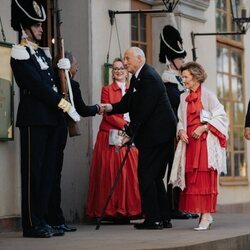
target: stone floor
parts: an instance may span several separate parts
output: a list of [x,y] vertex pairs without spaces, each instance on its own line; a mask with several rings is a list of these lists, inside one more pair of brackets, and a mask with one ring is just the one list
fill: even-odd
[[4,232],[0,233],[0,250],[86,250],[153,250],[157,249],[186,250],[250,250],[250,213],[236,213],[232,214],[224,213],[219,213],[214,216],[214,221],[211,230],[200,232],[194,231],[193,227],[197,226],[198,219],[180,220],[173,220],[173,228],[161,230],[135,230],[132,225],[122,225],[102,224],[99,230],[95,230],[95,225],[86,224],[78,225],[78,231],[73,233],[68,233],[61,237],[54,237],[46,239],[41,239],[23,238],[21,232]]

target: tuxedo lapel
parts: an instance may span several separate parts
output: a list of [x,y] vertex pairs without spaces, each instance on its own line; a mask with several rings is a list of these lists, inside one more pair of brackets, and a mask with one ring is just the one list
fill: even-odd
[[136,88],[137,79],[136,79],[135,75],[132,75],[130,82],[130,85],[132,89]]

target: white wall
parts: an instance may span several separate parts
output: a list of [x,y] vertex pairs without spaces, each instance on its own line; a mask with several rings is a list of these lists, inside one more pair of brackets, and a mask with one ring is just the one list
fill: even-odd
[[[85,1],[77,0],[73,6],[69,1],[65,0],[59,3],[62,8],[62,15],[63,21],[62,28],[62,32],[65,39],[65,48],[72,51],[74,55],[76,55],[79,62],[79,69],[76,78],[81,84],[81,89],[85,103],[90,104],[100,103],[101,89],[103,85],[103,65],[106,61],[111,26],[109,17],[108,10],[126,10],[130,9],[130,0],[99,1],[101,0]],[[73,221],[78,218],[83,219],[87,196],[90,164],[94,145],[100,122],[102,117],[97,116],[92,118],[82,118],[80,124],[82,135],[74,138],[69,138],[65,152],[65,158],[62,177],[62,204],[64,212],[68,220]],[[130,15],[117,15],[116,17],[122,52],[130,45]],[[113,59],[120,55],[115,28],[114,26],[109,58],[109,62],[112,63]]]
[[[90,146],[92,137],[91,130],[91,118],[81,118],[79,125],[81,135],[76,137],[68,138],[67,144],[65,150],[65,155],[62,176],[62,206],[66,220],[74,222],[77,221],[82,220],[84,216],[84,210],[88,187],[88,177],[89,173],[90,157],[92,149]],[[63,0],[58,2],[62,10],[61,14],[61,18],[63,22],[61,26],[61,31],[65,44],[65,50],[71,51],[78,61],[78,71],[75,78],[80,84],[83,99],[86,104],[90,104],[93,102],[91,96],[92,86],[91,77],[91,32],[90,25],[91,21],[90,6],[90,1],[75,0],[73,4],[68,0]]]
[[[19,131],[15,128],[14,134],[15,138],[14,141],[8,141],[4,142],[0,141],[0,204],[0,219],[2,218],[20,216],[20,173],[20,158],[19,135]],[[1,18],[6,38],[6,42],[11,43],[17,43],[17,35],[10,26],[10,0],[1,0],[0,16]],[[14,85],[15,94],[14,99],[14,105],[15,115],[16,113],[19,96],[18,88]],[[0,32],[0,41],[3,41],[2,34]]]
[[[111,28],[108,10],[130,10],[130,0],[111,0],[107,1],[93,0],[92,3],[92,21],[91,25],[92,31],[92,62],[93,90],[92,97],[94,102],[100,102],[101,88],[103,84],[103,65],[106,61]],[[130,45],[130,14],[120,14],[116,16],[116,20],[120,41],[122,56],[124,52]],[[109,59],[109,63],[112,63],[113,59],[120,56],[115,25],[114,23],[113,28],[112,36]],[[93,121],[93,133],[94,135],[93,142],[95,142],[96,134],[97,134],[101,117],[98,118]]]

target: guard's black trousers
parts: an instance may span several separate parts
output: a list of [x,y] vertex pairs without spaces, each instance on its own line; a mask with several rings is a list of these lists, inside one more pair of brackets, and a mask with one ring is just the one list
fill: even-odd
[[53,183],[52,191],[50,196],[49,203],[47,218],[48,223],[53,226],[57,226],[65,223],[65,218],[63,214],[63,211],[61,207],[61,180],[63,164],[64,156],[64,150],[66,145],[67,139],[68,130],[67,128],[67,124],[62,122],[58,128],[59,134],[60,134],[60,138],[58,139],[56,155],[56,166],[55,177]]
[[19,127],[21,137],[21,179],[22,201],[22,223],[23,229],[28,229],[37,226],[42,226],[46,223],[45,216],[48,210],[48,206],[49,198],[52,186],[52,182],[55,175],[56,149],[58,136],[56,127],[50,126],[32,126],[30,127]]

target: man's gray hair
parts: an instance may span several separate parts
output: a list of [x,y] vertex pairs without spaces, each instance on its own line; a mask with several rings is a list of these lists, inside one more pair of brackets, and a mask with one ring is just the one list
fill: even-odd
[[138,47],[131,47],[131,48],[136,56],[140,55],[141,57],[145,58],[145,54],[143,50]]
[[71,65],[73,61],[73,57],[72,52],[68,51],[65,51],[65,58],[68,58],[70,62]]

